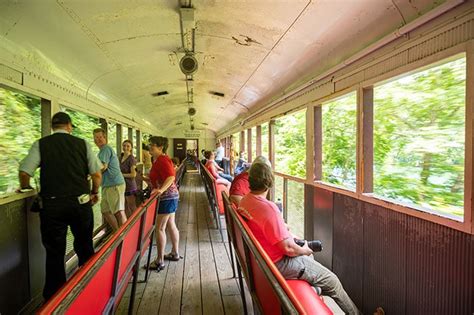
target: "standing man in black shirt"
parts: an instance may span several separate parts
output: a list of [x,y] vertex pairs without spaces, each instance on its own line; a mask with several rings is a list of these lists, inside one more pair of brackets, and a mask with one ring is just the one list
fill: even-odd
[[[34,174],[35,170],[40,167],[40,195],[43,203],[40,215],[42,242],[46,250],[46,278],[43,295],[47,301],[66,281],[64,261],[67,229],[69,225],[74,237],[74,248],[79,260],[79,265],[83,265],[94,253],[92,241],[93,225],[93,218],[92,205],[98,202],[98,191],[101,180],[101,163],[93,153],[89,144],[83,139],[71,135],[73,126],[69,115],[63,112],[58,112],[53,116],[52,121],[53,134],[34,142],[28,154],[20,164],[19,173],[20,184],[22,189],[31,188],[30,179]],[[92,191],[88,179],[88,174],[92,179]]]

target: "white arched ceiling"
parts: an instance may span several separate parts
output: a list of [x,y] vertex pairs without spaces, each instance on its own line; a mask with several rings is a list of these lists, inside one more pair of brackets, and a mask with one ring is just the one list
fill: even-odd
[[[194,101],[197,113],[194,119],[196,127],[218,131],[239,117],[243,118],[249,110],[255,110],[288,89],[326,70],[445,1],[421,0],[306,0],[202,1],[192,0],[195,11],[196,30],[195,51],[200,68],[194,77]],[[180,34],[179,1],[131,1],[127,0],[107,1],[85,1],[69,0],[20,2],[3,0],[0,4],[0,45],[15,56],[13,60],[7,60],[17,66],[32,62],[43,71],[63,79],[102,100],[112,109],[150,122],[164,133],[176,133],[176,129],[189,129],[184,76],[179,69],[181,39]],[[170,94],[153,98],[153,93],[166,90]],[[212,96],[209,91],[225,93],[224,97]]]

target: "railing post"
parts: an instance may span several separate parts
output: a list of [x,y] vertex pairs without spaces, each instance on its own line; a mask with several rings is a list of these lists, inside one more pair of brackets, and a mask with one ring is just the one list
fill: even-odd
[[122,125],[118,123],[116,125],[116,149],[115,147],[117,155],[121,147],[122,139]]
[[248,129],[247,130],[247,158],[250,163],[253,161],[252,148],[252,129],[250,128]]
[[262,129],[261,125],[258,125],[256,128],[256,157],[262,155]]

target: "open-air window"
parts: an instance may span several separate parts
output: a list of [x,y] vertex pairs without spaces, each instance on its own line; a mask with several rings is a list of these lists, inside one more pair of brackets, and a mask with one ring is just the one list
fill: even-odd
[[282,173],[293,176],[302,178],[306,178],[306,111],[304,110],[278,118],[275,123],[275,132],[274,136],[275,142],[275,167],[276,171]]
[[351,190],[355,190],[356,186],[356,147],[357,95],[355,91],[350,93],[330,102],[322,104],[322,181],[344,187]]
[[373,190],[375,195],[394,200],[405,204],[414,205],[424,210],[438,212],[459,220],[463,219],[465,135],[465,100],[466,78],[466,55],[459,55],[424,69],[374,87],[374,149]]
[[3,117],[0,121],[0,139],[2,139],[0,147],[0,194],[8,193],[12,192],[19,187],[18,176],[19,163],[27,154],[29,149],[33,143],[41,137],[41,110],[40,99],[30,97],[20,93],[5,89],[0,88],[0,117]]
[[73,128],[72,135],[82,138],[89,142],[94,153],[98,155],[99,149],[95,144],[93,138],[93,130],[100,127],[99,119],[95,117],[86,114],[82,112],[73,110],[68,108],[62,109],[71,116],[72,123],[76,126]]

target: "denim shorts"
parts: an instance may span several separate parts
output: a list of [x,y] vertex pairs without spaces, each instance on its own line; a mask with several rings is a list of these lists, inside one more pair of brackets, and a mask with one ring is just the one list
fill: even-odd
[[168,200],[160,200],[159,203],[158,210],[158,214],[168,214],[175,213],[177,209],[178,205],[178,200],[180,199],[170,199]]

